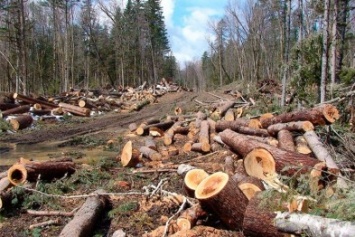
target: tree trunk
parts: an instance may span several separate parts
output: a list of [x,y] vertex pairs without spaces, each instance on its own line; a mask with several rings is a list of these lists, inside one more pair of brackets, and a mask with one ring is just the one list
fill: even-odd
[[290,131],[286,130],[282,130],[278,132],[278,146],[281,150],[282,149],[294,152],[296,149],[295,150],[295,145],[293,139],[292,133]]
[[186,173],[186,174],[184,178],[184,183],[183,188],[187,196],[195,198],[195,191],[197,187],[201,182],[204,179],[210,175],[202,169],[199,169],[195,168],[190,170]]
[[82,108],[78,106],[73,105],[61,102],[59,105],[65,112],[69,112],[74,114],[77,115],[81,116],[88,117],[90,116],[91,110],[87,108]]
[[242,125],[239,120],[234,120],[236,121],[218,121],[216,124],[216,131],[218,132],[222,131],[226,129],[230,129],[239,133],[256,136],[266,137],[270,135],[266,129],[258,129],[245,126]]
[[328,50],[329,38],[329,14],[330,0],[324,0],[324,9],[323,30],[323,35],[322,54],[322,58],[320,88],[320,103],[323,103],[326,99],[326,88],[328,73],[328,56],[329,48]]
[[108,205],[108,197],[100,194],[105,192],[102,190],[98,190],[93,193],[96,196],[89,197],[81,207],[76,213],[73,218],[63,229],[59,235],[59,237],[81,237],[92,236],[94,228],[100,220],[105,209]]
[[14,114],[20,114],[24,113],[29,112],[29,111],[31,107],[30,105],[25,105],[21,106],[10,109],[0,112],[0,118],[3,118],[9,115]]
[[248,201],[242,191],[237,187],[237,183],[225,173],[221,172],[217,172],[209,176],[202,181],[197,187],[195,191],[195,196],[200,202],[202,207],[206,207],[214,212],[228,228],[234,230],[238,230],[242,229],[243,220]]
[[50,109],[57,108],[58,106],[58,105],[51,103],[47,101],[36,99],[29,97],[16,93],[14,93],[13,98],[19,101],[23,101],[27,103],[32,105],[36,104],[36,103],[41,105],[44,108]]
[[295,121],[297,122],[280,123],[274,124],[267,127],[267,130],[270,135],[275,136],[278,132],[282,130],[295,131],[299,131],[303,132],[313,130],[314,128],[313,124],[311,122],[307,121]]
[[9,120],[9,124],[10,123],[12,127],[15,131],[23,129],[28,127],[32,125],[33,119],[31,115],[22,115],[20,116],[16,116],[18,117]]

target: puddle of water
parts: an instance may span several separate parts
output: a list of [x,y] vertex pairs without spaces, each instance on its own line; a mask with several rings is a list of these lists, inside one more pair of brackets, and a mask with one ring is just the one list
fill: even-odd
[[117,156],[118,152],[107,151],[101,146],[93,148],[85,148],[69,146],[70,147],[59,147],[57,146],[63,142],[53,142],[51,143],[27,144],[1,144],[0,149],[0,165],[13,165],[21,157],[28,159],[32,159],[38,161],[42,161],[49,160],[55,157],[66,157],[75,159],[78,154],[82,155],[81,162],[97,160],[103,157],[113,157]]

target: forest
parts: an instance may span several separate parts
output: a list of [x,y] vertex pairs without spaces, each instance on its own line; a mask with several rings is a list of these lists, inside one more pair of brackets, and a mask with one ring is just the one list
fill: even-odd
[[172,79],[181,85],[199,91],[207,91],[222,85],[237,81],[248,87],[262,80],[274,80],[283,84],[281,105],[285,103],[286,93],[296,93],[299,99],[306,97],[307,86],[316,86],[319,90],[319,102],[331,98],[334,85],[340,83],[351,84],[354,80],[355,71],[354,16],[355,2],[351,0],[251,0],[243,1],[231,0],[225,8],[225,15],[219,20],[211,20],[208,27],[212,35],[208,40],[209,46],[199,60],[178,64],[170,47],[169,38],[165,25],[161,3],[157,0],[129,0],[123,8],[117,1],[69,0],[44,0],[38,1],[16,0],[1,0],[0,5],[0,67],[2,72],[0,76],[0,91],[19,92],[25,94],[32,92],[50,95],[66,91],[72,88],[95,88],[108,86],[113,88],[140,85],[145,81],[152,85],[162,78]]

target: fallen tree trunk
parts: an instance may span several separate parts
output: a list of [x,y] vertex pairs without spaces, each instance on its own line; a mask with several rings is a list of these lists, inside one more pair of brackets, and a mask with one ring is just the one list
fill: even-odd
[[285,150],[292,151],[294,152],[296,149],[295,150],[295,145],[293,139],[292,133],[288,130],[281,130],[277,133],[278,141],[278,147]]
[[33,120],[32,116],[28,115],[20,115],[22,116],[18,116],[15,118],[10,119],[9,122],[14,130],[16,131],[19,130],[29,127],[32,124]]
[[268,137],[269,135],[268,131],[265,129],[258,129],[245,126],[241,125],[239,121],[235,120],[236,121],[218,121],[216,124],[216,131],[219,132],[223,131],[227,129],[230,129],[236,132],[249,135],[264,137]]
[[177,226],[178,226],[180,231],[183,230],[189,230],[193,228],[198,220],[204,218],[208,215],[206,211],[202,209],[200,205],[198,204],[195,205],[187,209],[181,213],[176,222]]
[[295,121],[297,122],[279,123],[271,125],[267,128],[268,133],[273,136],[275,136],[278,132],[282,130],[295,131],[300,131],[304,132],[313,130],[314,128],[313,124],[311,122],[307,121]]
[[176,131],[181,125],[183,123],[179,122],[175,122],[167,131],[164,135],[164,144],[167,145],[171,145],[173,142],[174,135]]
[[32,105],[36,104],[36,103],[41,105],[43,108],[52,109],[59,107],[58,106],[58,105],[51,103],[47,101],[32,98],[16,93],[14,93],[13,98],[17,100],[20,100]]
[[63,229],[59,235],[59,237],[81,237],[92,236],[95,225],[99,222],[104,210],[108,205],[108,197],[100,194],[105,192],[102,190],[98,190],[93,193],[97,195],[88,198],[82,206],[76,213],[73,218]]
[[24,106],[19,106],[14,108],[3,111],[0,112],[0,118],[3,118],[10,115],[15,114],[20,114],[29,112],[31,107],[30,105],[22,105]]
[[[297,172],[304,173],[310,171],[319,161],[310,157],[306,155],[300,154],[293,152],[284,150],[271,146],[237,133],[229,129],[227,129],[220,133],[221,140],[244,158],[249,154],[250,163],[250,167],[260,167],[258,168],[253,168],[253,170],[265,166],[269,167],[271,173],[275,171],[275,170],[279,173],[287,174],[291,175]],[[245,167],[248,174],[250,174],[248,171],[246,164]],[[263,176],[257,178],[265,178],[263,174]],[[288,170],[283,168],[288,167]],[[260,172],[264,172],[261,169]],[[270,168],[273,166],[275,168]]]
[[149,130],[151,127],[155,127],[160,129],[165,130],[169,129],[174,123],[174,121],[168,121],[169,122],[152,123],[154,124],[146,125],[140,125],[136,130],[137,135],[144,135],[148,134]]
[[158,152],[157,151],[150,148],[146,146],[142,146],[142,148],[141,146],[139,150],[143,155],[143,156],[153,161],[160,161],[162,159],[162,155]]
[[211,115],[212,118],[217,120],[222,118],[227,111],[229,109],[233,106],[234,106],[235,101],[234,103],[234,101],[224,101],[226,102],[222,102],[224,103],[218,107]]
[[214,212],[229,229],[238,230],[242,229],[243,220],[248,201],[242,191],[237,187],[237,183],[225,173],[221,172],[217,172],[209,176],[202,181],[197,187],[195,191],[195,196],[199,201],[204,208],[206,207]]
[[271,125],[278,123],[283,123],[299,121],[310,121],[314,125],[321,125],[330,124],[336,121],[340,116],[338,111],[336,107],[332,105],[328,104],[323,104],[323,105],[309,109],[305,110],[286,113],[276,116],[269,118],[261,118],[260,121],[263,128],[267,128]]
[[206,148],[210,147],[209,130],[209,124],[207,120],[203,120],[201,123],[200,127],[199,138],[199,143],[203,144],[202,145],[202,150],[205,152],[207,152],[211,150]]
[[87,108],[83,108],[78,106],[73,105],[61,102],[59,105],[65,112],[69,112],[74,114],[75,115],[83,116],[85,117],[89,117],[91,112],[91,110]]
[[41,162],[27,161],[22,163],[20,162],[15,164],[9,168],[8,173],[8,178],[11,183],[16,186],[17,185],[23,183],[27,180],[31,182],[32,181],[36,181],[38,178],[44,180],[51,180],[55,178],[60,178],[67,174],[69,175],[75,172],[75,162],[66,160],[64,161],[49,161]]

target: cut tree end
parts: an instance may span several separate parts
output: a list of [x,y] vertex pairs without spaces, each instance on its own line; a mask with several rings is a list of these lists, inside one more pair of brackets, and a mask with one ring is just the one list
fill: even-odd
[[137,149],[133,149],[132,145],[132,141],[128,141],[125,145],[122,150],[121,159],[121,163],[123,167],[134,167],[139,163],[140,159],[140,153]]
[[191,222],[185,218],[178,218],[176,222],[177,226],[178,226],[180,231],[183,230],[190,230],[192,227]]
[[207,199],[216,195],[222,190],[228,182],[229,180],[229,175],[223,172],[217,172],[213,174],[204,179],[197,187],[195,191],[195,197],[198,199]]
[[22,164],[17,163],[10,167],[8,171],[8,178],[11,183],[15,186],[26,182],[28,174],[26,169],[24,165]]
[[326,105],[325,106],[323,110],[323,114],[327,121],[331,123],[333,123],[340,118],[340,116],[339,112],[335,106],[328,104]]
[[197,187],[201,182],[203,180],[210,175],[202,169],[192,169],[186,173],[184,180],[186,187],[192,190],[196,190]]
[[248,153],[244,159],[244,166],[246,171],[248,175],[264,180],[271,176],[274,176],[276,172],[275,169],[276,165],[273,156],[265,149],[261,148],[257,148]]
[[259,187],[251,183],[243,183],[237,186],[240,188],[240,189],[244,194],[247,198],[249,200],[253,197],[254,197],[256,193],[262,191]]

